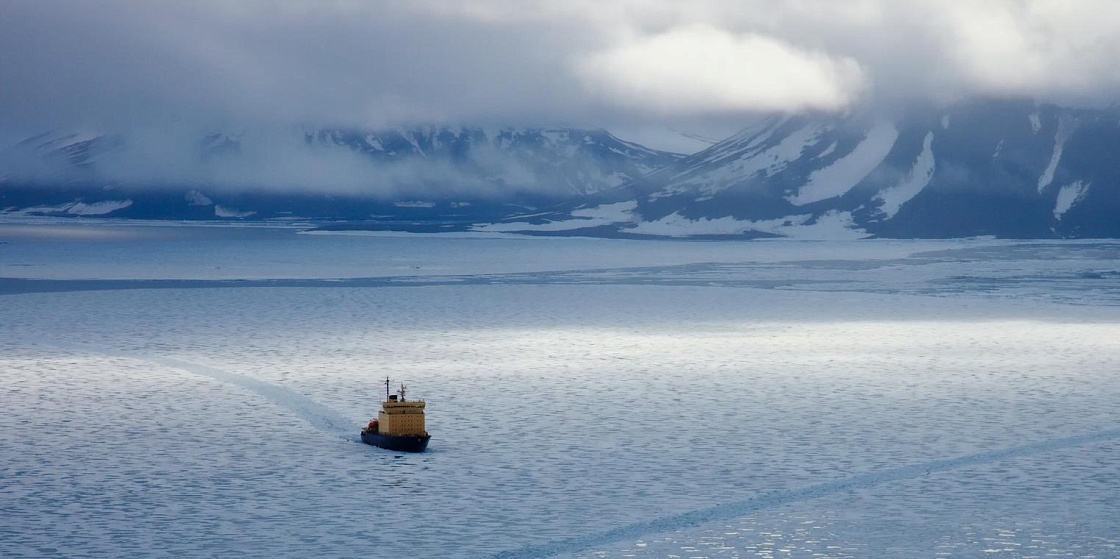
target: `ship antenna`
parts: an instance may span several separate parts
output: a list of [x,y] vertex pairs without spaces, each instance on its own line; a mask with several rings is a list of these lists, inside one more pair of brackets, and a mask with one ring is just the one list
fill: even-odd
[[390,387],[390,380],[387,376],[385,383],[386,389],[386,397],[385,401],[389,401]]

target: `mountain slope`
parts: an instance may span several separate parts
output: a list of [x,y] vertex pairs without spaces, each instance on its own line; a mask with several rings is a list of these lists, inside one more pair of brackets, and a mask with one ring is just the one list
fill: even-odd
[[[304,130],[280,140],[247,134],[217,134],[194,140],[182,161],[196,179],[158,183],[114,179],[113,172],[135,149],[130,139],[57,133],[38,136],[0,154],[0,209],[12,213],[172,219],[241,219],[298,218],[340,221],[330,227],[422,231],[482,230],[554,235],[721,238],[787,237],[812,238],[914,237],[937,238],[988,235],[1013,238],[1120,237],[1120,109],[1071,109],[1019,100],[971,100],[946,108],[918,108],[888,117],[868,113],[776,115],[688,157],[654,150],[616,138],[604,130],[425,127],[376,131],[326,129]],[[63,166],[71,171],[48,180],[31,180],[34,171]]]
[[547,129],[502,129],[423,127],[375,132],[339,130],[319,130],[305,134],[310,145],[345,147],[381,163],[398,164],[408,162],[443,163],[452,165],[462,174],[508,188],[551,192],[570,196],[592,194],[620,186],[676,160],[680,155],[654,150],[616,138],[605,130]]
[[921,237],[950,237],[992,235],[1007,237],[1120,236],[1120,128],[1120,115],[1115,111],[1070,110],[1024,102],[976,101],[941,111],[925,110],[890,120],[859,116],[804,115],[774,118],[675,163],[628,186],[635,198],[634,222],[625,228],[635,233],[684,235],[703,233],[706,227],[720,232],[792,235],[813,229],[852,236]]
[[101,216],[166,219],[233,219],[287,217],[357,220],[374,218],[465,222],[492,219],[614,189],[681,157],[618,139],[604,130],[419,127],[376,131],[328,129],[305,130],[283,135],[220,133],[149,149],[142,139],[58,131],[31,138],[0,153],[0,210],[32,214],[76,215],[75,208],[95,207]]

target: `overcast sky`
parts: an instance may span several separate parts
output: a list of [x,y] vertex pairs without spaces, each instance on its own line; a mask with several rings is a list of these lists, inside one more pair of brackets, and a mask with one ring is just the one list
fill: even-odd
[[617,130],[662,127],[693,131],[732,126],[760,111],[839,110],[854,106],[893,105],[910,100],[946,101],[965,95],[1023,95],[1070,104],[1109,104],[1120,97],[1120,1],[1107,0],[303,0],[1,0],[0,5],[0,133],[8,139],[59,126],[111,130],[181,124],[216,127],[298,123],[374,127],[411,122],[599,126]]

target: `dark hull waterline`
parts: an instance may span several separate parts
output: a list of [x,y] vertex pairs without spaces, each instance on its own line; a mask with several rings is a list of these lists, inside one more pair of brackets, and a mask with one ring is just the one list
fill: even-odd
[[363,443],[390,450],[402,452],[423,452],[426,448],[430,439],[430,435],[412,435],[394,436],[378,434],[364,429],[361,433],[361,438]]

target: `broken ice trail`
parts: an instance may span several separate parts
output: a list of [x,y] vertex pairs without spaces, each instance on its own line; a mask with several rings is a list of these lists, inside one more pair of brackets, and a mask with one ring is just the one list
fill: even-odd
[[1085,446],[1120,439],[1120,429],[1112,429],[1089,434],[1051,439],[1031,444],[872,472],[803,488],[765,493],[757,497],[636,523],[595,534],[589,534],[503,552],[493,555],[493,559],[531,559],[584,551],[594,547],[637,539],[653,534],[661,534],[745,516],[756,512],[778,508],[790,504],[818,499],[840,493],[870,488],[888,483],[912,479],[937,473],[1048,453],[1072,447]]

